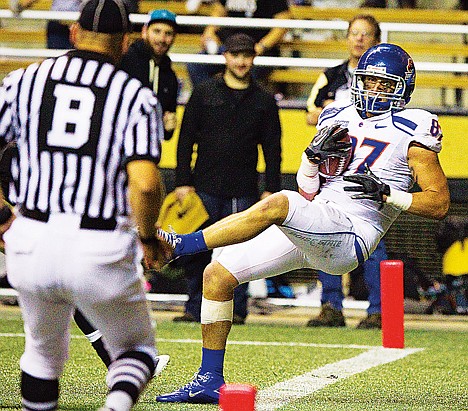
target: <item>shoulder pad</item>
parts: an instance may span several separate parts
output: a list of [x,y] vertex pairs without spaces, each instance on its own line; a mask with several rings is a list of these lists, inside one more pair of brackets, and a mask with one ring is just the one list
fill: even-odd
[[441,151],[442,131],[437,116],[427,111],[419,109],[408,109],[397,113],[391,117],[395,127],[406,133],[410,136],[410,140],[418,143],[437,153]]
[[323,122],[333,119],[337,116],[344,110],[353,105],[349,102],[344,100],[338,100],[333,102],[325,107],[321,113],[318,120],[318,127],[321,127]]

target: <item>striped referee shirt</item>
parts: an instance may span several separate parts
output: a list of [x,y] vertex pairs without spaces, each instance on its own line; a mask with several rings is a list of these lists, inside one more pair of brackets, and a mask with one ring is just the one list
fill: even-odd
[[105,56],[96,53],[79,50],[74,50],[62,56],[12,72],[4,80],[0,93],[0,138],[8,141],[17,140],[20,158],[12,163],[12,175],[17,191],[13,198],[21,209],[42,213],[75,213],[91,219],[112,219],[130,214],[127,196],[127,178],[125,166],[129,161],[145,159],[158,163],[164,131],[160,105],[152,91],[122,71],[115,68]]

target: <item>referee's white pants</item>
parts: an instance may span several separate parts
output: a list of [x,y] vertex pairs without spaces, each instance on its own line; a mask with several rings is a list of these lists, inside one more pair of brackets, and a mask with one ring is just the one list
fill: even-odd
[[8,277],[13,287],[17,290],[22,311],[26,336],[25,351],[20,362],[21,369],[34,377],[45,379],[57,379],[62,372],[68,353],[70,323],[74,309],[78,308],[91,323],[101,331],[112,359],[129,350],[140,350],[156,357],[154,333],[144,291],[137,270],[139,263],[136,235],[131,228],[102,231],[79,229],[79,216],[52,213],[47,224],[22,217],[17,218],[4,236],[6,247]]

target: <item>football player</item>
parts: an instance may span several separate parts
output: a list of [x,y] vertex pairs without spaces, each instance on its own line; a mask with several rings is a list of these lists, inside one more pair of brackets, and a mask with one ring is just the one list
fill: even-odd
[[[405,109],[414,89],[416,72],[411,58],[401,47],[391,44],[381,44],[371,48],[363,54],[353,75],[352,90],[352,102],[337,101],[327,106],[319,117],[317,140],[311,143],[303,156],[297,179],[302,191],[313,195],[319,188],[318,163],[337,153],[343,155],[349,147],[335,142],[336,125],[347,128],[353,144],[353,159],[343,175],[326,181],[320,188],[320,192],[310,202],[297,192],[283,190],[264,199],[245,211],[232,215],[201,231],[187,235],[159,232],[167,241],[169,254],[173,257],[227,245],[218,258],[205,269],[201,317],[203,340],[203,350],[201,366],[193,381],[174,392],[156,397],[160,402],[185,402],[218,403],[219,389],[224,382],[223,367],[226,341],[231,327],[233,290],[240,283],[276,275],[293,270],[307,267],[338,275],[349,272],[367,259],[390,226],[402,211],[429,218],[442,219],[448,212],[450,201],[447,180],[437,158],[441,148],[442,133],[437,116],[420,109]],[[413,193],[408,192],[416,181],[422,191]]]

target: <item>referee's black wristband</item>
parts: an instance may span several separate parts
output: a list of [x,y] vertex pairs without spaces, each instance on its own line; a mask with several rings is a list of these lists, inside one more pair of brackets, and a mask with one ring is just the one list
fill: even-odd
[[0,208],[0,225],[2,225],[9,221],[13,215],[13,214],[9,206],[6,205]]
[[154,235],[149,237],[145,237],[139,236],[139,238],[140,242],[145,245],[152,245],[158,243],[158,238]]

